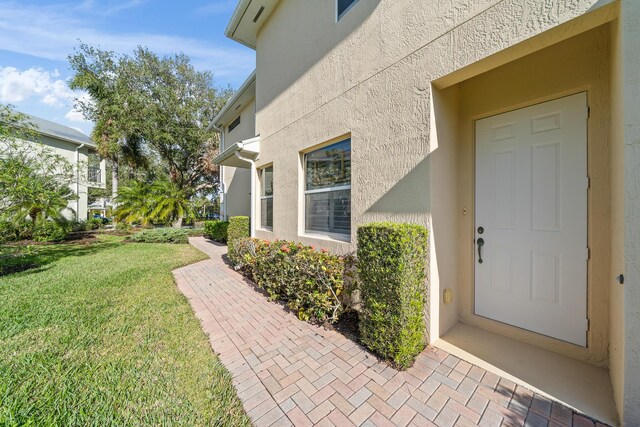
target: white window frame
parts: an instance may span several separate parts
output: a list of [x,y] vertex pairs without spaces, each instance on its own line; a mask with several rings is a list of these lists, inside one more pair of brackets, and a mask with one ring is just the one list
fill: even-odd
[[334,187],[328,187],[317,189],[307,190],[306,186],[307,172],[307,155],[311,154],[315,152],[340,143],[350,139],[350,146],[351,144],[351,136],[350,136],[314,149],[304,153],[302,158],[303,164],[303,201],[303,232],[305,236],[319,238],[328,237],[331,239],[345,241],[350,241],[351,237],[351,224],[348,233],[328,232],[320,230],[313,230],[307,229],[307,195],[313,194],[334,192],[339,191],[350,190],[350,204],[351,202],[351,184]]
[[338,21],[348,13],[359,1],[360,0],[354,0],[343,12],[338,14],[338,10],[339,0],[336,0],[336,22]]
[[[267,169],[272,169],[273,174],[273,165],[268,165],[260,169],[259,177],[261,189],[260,190],[260,230],[273,231],[273,223],[269,226],[262,223],[262,200],[270,199],[273,201],[273,195],[265,195],[265,186],[264,179],[265,173]],[[273,210],[272,212],[272,223],[273,221]],[[273,207],[273,202],[272,203],[272,209]]]
[[[243,116],[240,114],[232,120],[227,127],[227,133],[230,133],[234,131],[239,126],[240,126],[242,120],[241,116]],[[238,122],[232,129],[231,126],[237,119]]]

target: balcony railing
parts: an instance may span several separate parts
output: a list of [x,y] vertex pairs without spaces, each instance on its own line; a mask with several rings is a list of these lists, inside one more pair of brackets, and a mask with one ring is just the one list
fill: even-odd
[[89,166],[88,169],[88,181],[92,183],[100,183],[102,182],[101,177],[101,171],[100,167],[93,166]]

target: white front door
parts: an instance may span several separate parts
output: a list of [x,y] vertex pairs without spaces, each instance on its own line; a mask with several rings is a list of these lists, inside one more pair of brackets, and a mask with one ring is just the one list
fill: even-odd
[[558,99],[476,121],[475,314],[582,346],[586,346],[587,317],[587,188],[587,123],[588,113],[586,92]]

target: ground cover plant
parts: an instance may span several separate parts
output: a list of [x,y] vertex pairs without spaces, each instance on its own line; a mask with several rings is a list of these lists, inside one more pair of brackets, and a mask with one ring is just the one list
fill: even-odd
[[410,367],[416,357],[424,348],[427,340],[424,310],[427,296],[425,282],[428,236],[427,228],[419,225],[388,223],[373,223],[359,227],[357,232],[358,246],[357,250],[359,283],[362,301],[362,308],[359,318],[360,339],[372,351],[394,362],[397,367],[404,368]]
[[[204,255],[189,245],[148,244],[144,245],[122,244],[122,238],[101,235],[97,243],[84,245],[62,244],[32,246],[22,256],[22,262],[39,264],[40,268],[0,277],[0,425],[107,425],[192,426],[219,425],[248,426],[249,422],[233,389],[229,375],[213,354],[208,341],[186,300],[176,287],[171,273],[172,269],[204,259]],[[0,246],[0,263],[9,264],[16,247]]]
[[188,243],[189,231],[185,229],[163,228],[157,228],[155,229],[149,229],[138,232],[131,235],[127,238],[127,241],[138,243],[166,243],[183,244]]

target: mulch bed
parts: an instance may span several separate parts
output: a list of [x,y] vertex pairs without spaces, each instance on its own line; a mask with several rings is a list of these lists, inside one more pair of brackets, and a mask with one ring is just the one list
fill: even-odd
[[357,311],[352,310],[346,312],[341,315],[337,322],[333,324],[327,324],[322,325],[327,329],[331,330],[335,330],[351,340],[355,342],[359,343],[359,334],[358,327],[359,319]]
[[33,269],[41,267],[39,264],[16,264],[14,265],[0,266],[0,277]]
[[70,233],[65,240],[58,242],[41,242],[30,240],[22,240],[20,241],[7,243],[7,246],[16,246],[39,245],[48,245],[71,244],[79,244],[86,245],[94,243],[98,240],[94,233]]

